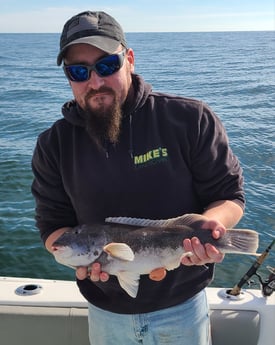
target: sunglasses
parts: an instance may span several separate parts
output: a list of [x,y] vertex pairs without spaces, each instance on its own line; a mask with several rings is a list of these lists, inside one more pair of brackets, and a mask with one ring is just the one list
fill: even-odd
[[126,51],[125,49],[119,53],[105,56],[99,60],[94,64],[89,66],[85,65],[63,65],[64,72],[67,77],[70,81],[76,82],[80,82],[89,81],[92,71],[94,71],[101,77],[105,77],[110,76],[118,71],[122,67]]

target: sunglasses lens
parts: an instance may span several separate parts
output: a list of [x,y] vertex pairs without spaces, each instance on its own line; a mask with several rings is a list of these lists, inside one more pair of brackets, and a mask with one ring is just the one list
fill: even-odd
[[66,66],[65,68],[68,76],[70,80],[75,81],[84,81],[88,80],[89,76],[89,72],[87,67],[79,65],[73,65],[69,66]]
[[120,69],[121,65],[120,60],[118,55],[110,55],[106,57],[97,62],[95,65],[96,72],[101,76],[109,76],[116,72]]
[[119,70],[122,66],[125,53],[125,50],[120,53],[116,54],[107,56],[97,61],[95,65],[90,66],[80,65],[64,65],[64,69],[65,73],[70,80],[76,82],[83,82],[89,80],[91,71],[94,70],[99,76],[104,77],[109,76],[113,74]]

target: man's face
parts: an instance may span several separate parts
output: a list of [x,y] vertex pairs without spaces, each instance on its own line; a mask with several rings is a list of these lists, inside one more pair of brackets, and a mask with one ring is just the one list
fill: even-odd
[[[99,76],[95,71],[92,71],[89,80],[82,82],[69,81],[76,101],[86,114],[86,126],[90,136],[94,138],[98,144],[104,140],[108,140],[114,143],[118,140],[120,130],[121,116],[121,108],[127,97],[131,84],[131,74],[134,70],[134,57],[133,52],[130,48],[125,54],[124,62],[120,70],[109,76],[103,77]],[[68,48],[64,61],[66,65],[78,64],[85,65],[93,65],[100,59],[107,55],[106,53],[95,47],[85,44],[76,44]],[[118,53],[122,51],[122,46],[113,53]]]

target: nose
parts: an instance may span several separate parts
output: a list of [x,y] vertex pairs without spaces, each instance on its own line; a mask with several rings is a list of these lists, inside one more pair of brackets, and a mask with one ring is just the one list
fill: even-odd
[[88,81],[88,86],[93,89],[96,90],[100,88],[100,87],[104,85],[105,81],[104,82],[104,78],[100,77],[95,71],[91,71],[90,77]]

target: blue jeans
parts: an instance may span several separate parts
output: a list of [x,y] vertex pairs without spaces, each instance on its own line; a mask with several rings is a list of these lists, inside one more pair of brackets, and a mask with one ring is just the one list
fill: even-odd
[[136,344],[150,345],[210,345],[210,323],[208,306],[204,289],[192,298],[185,302],[179,305],[150,313],[129,315],[125,314],[117,314],[102,310],[90,304],[89,305],[89,336],[91,345],[138,345]]

